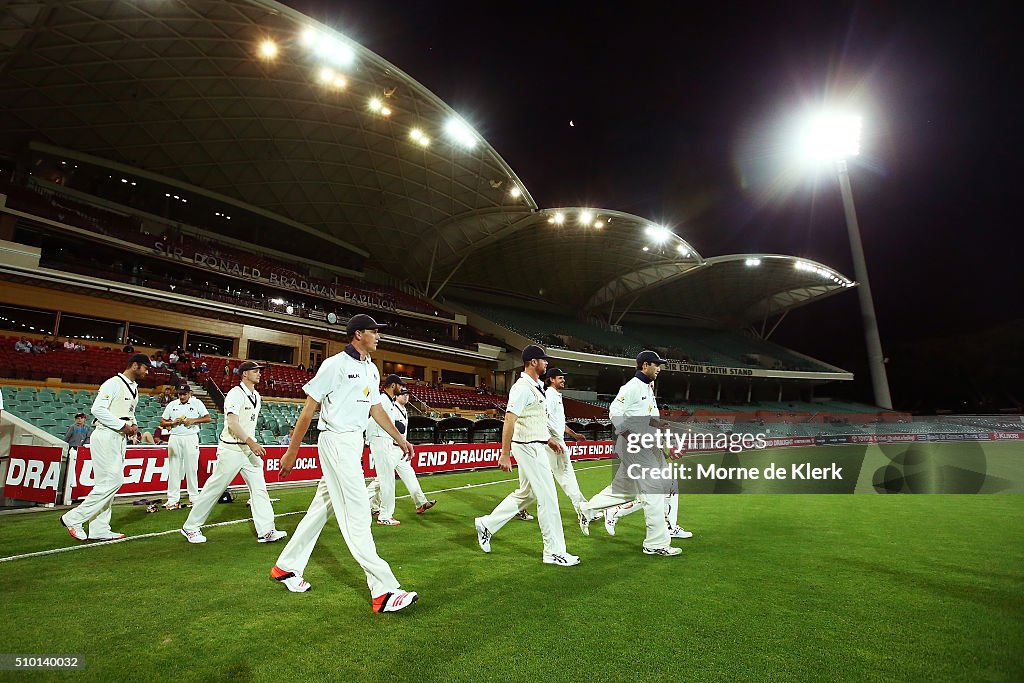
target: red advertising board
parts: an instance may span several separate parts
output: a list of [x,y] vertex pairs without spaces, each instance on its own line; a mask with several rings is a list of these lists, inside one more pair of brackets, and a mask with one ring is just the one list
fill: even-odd
[[13,444],[11,448],[3,491],[3,497],[47,504],[55,504],[59,491],[61,464],[64,448],[57,446],[42,446]]
[[[421,474],[459,471],[482,468],[496,468],[501,444],[493,443],[475,444],[417,445],[412,462],[414,469]],[[117,494],[124,495],[159,494],[167,491],[167,446],[139,446],[129,448],[126,455],[124,470],[125,481]],[[83,446],[78,452],[73,473],[69,475],[68,488],[72,500],[84,498],[95,483],[89,446]],[[296,464],[287,482],[318,481],[322,475],[317,448],[313,446],[301,446]],[[570,444],[571,457],[576,460],[614,457],[610,441]],[[279,482],[280,459],[287,448],[283,446],[266,446],[267,455],[263,462],[267,483]],[[216,446],[200,446],[199,485],[203,486],[212,472],[216,457]],[[367,477],[376,476],[368,448],[364,450],[364,473]],[[239,476],[232,482],[233,486],[244,486],[243,479]]]

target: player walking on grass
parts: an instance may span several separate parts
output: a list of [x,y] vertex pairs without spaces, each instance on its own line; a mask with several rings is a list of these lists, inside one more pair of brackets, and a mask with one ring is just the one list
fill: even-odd
[[308,396],[294,427],[294,437],[281,461],[280,478],[285,479],[294,466],[300,444],[316,411],[320,411],[318,449],[323,474],[308,510],[271,571],[271,576],[293,592],[305,592],[312,586],[302,578],[310,556],[322,530],[333,512],[350,552],[364,571],[371,596],[371,607],[374,612],[393,612],[406,608],[418,600],[417,593],[403,590],[387,562],[379,557],[371,532],[371,515],[362,466],[363,432],[371,415],[407,458],[412,458],[413,448],[398,430],[381,404],[379,372],[368,355],[376,349],[380,339],[379,329],[384,327],[368,315],[358,314],[350,319],[346,330],[352,341],[342,352],[324,361],[313,378],[302,388]]
[[[645,512],[646,534],[642,549],[645,554],[664,556],[680,555],[681,549],[672,547],[666,516],[666,493],[644,492],[641,482],[633,479],[625,464],[624,454],[629,453],[627,446],[629,434],[637,435],[661,424],[653,384],[664,362],[655,351],[643,351],[637,357],[635,375],[619,391],[608,411],[617,435],[616,452],[622,461],[613,483],[597,494],[587,503],[581,504],[578,516],[579,525],[585,535],[589,535],[590,514],[635,501]],[[664,457],[652,449],[646,449],[630,457],[630,462],[640,464],[643,472],[664,466]]]
[[247,359],[239,365],[240,384],[229,390],[224,402],[225,423],[217,450],[217,459],[211,476],[204,486],[181,530],[189,543],[203,543],[207,540],[200,530],[217,502],[240,472],[250,492],[250,505],[257,535],[257,541],[261,543],[275,542],[287,536],[287,532],[275,530],[274,513],[265,482],[263,458],[266,454],[265,448],[256,441],[254,436],[262,406],[261,397],[255,388],[260,380],[263,365]]
[[[91,409],[95,430],[91,438],[90,449],[95,480],[93,488],[80,505],[61,516],[60,520],[72,538],[80,541],[93,540],[111,540],[124,538],[124,534],[111,531],[110,523],[113,500],[124,480],[123,476],[127,439],[138,433],[135,411],[138,401],[138,383],[147,376],[151,361],[146,354],[135,354],[130,358],[127,369],[102,383]],[[88,536],[82,526],[89,522]]]
[[[371,418],[367,424],[366,430],[377,475],[367,487],[371,508],[377,511],[377,524],[384,526],[397,526],[401,523],[394,518],[396,485],[395,472],[399,475],[409,492],[418,515],[424,513],[436,504],[436,500],[428,500],[423,493],[411,464],[391,436]],[[393,374],[385,378],[381,404],[402,436],[407,434],[409,420],[406,406],[408,402],[409,392],[399,375]]]
[[567,552],[558,504],[557,493],[546,450],[549,448],[557,454],[564,453],[564,447],[548,424],[544,386],[540,379],[546,370],[549,359],[542,347],[529,344],[522,352],[524,370],[511,389],[505,415],[499,466],[503,471],[511,472],[511,456],[515,456],[518,467],[520,486],[510,494],[488,515],[475,519],[475,526],[479,545],[484,552],[490,552],[490,539],[525,506],[535,501],[543,543],[542,562],[559,566],[579,565],[580,558]]

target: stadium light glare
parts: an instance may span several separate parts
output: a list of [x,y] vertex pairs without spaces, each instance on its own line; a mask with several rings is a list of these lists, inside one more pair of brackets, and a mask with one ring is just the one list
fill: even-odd
[[562,225],[564,223],[565,217],[562,212],[558,212],[554,214],[554,215],[552,220],[554,224],[558,225]]
[[822,111],[809,115],[801,128],[799,151],[804,160],[812,163],[833,162],[859,155],[860,150],[861,133],[863,122],[861,116],[855,114],[826,111]]
[[313,27],[306,27],[300,35],[300,43],[306,47],[312,47],[317,42],[318,32]]
[[522,193],[521,189],[516,185],[513,185],[509,192],[510,196],[513,198],[519,198]]
[[377,112],[381,111],[383,107],[382,103],[379,98],[370,98],[369,107],[371,111]]
[[664,244],[673,234],[669,229],[663,226],[649,226],[644,232],[653,239],[652,240],[658,244]]
[[594,224],[594,228],[600,229],[604,227],[604,221],[600,220],[597,220]]
[[644,246],[643,248],[642,246],[642,251],[647,252],[649,252],[649,248],[648,246]]
[[466,148],[471,149],[475,147],[477,143],[477,137],[470,127],[461,120],[457,118],[452,118],[445,124],[445,131],[453,141]]
[[265,59],[274,59],[279,53],[278,47],[274,41],[269,39],[260,42],[259,51],[260,56]]
[[593,221],[593,213],[588,210],[583,210],[579,215],[578,219],[580,224],[585,227],[589,227]]
[[745,265],[748,267],[756,267],[761,265],[761,259],[757,258],[749,258],[745,260]]
[[685,257],[689,256],[689,251],[685,245],[681,244],[677,246],[677,251],[681,256]]

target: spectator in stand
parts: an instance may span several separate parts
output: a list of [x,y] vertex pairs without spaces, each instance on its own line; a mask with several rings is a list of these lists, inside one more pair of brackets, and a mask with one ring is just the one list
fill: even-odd
[[76,344],[71,341],[69,337],[65,337],[65,340],[63,344],[63,349],[65,350],[72,351],[76,350]]
[[316,367],[315,364],[311,364],[307,370],[306,370],[308,375],[315,375],[316,371]]
[[135,353],[135,351],[134,347],[130,341],[123,347],[123,352],[126,353]]
[[85,413],[80,412],[75,415],[75,421],[73,425],[69,426],[63,438],[69,445],[71,449],[74,449],[77,453],[77,449],[88,442],[91,432],[91,428],[84,423],[87,417]]
[[159,354],[158,354],[152,358],[152,368],[163,368],[165,364]]
[[304,365],[305,364],[300,363],[297,367],[297,370],[301,371],[305,371],[306,369]]
[[200,365],[198,369],[198,373],[203,374],[208,374],[209,370],[207,363],[204,360]]
[[76,343],[75,345],[75,349],[73,349],[77,352],[84,352],[87,350],[85,345],[81,343]]
[[230,362],[226,361],[223,367],[223,379],[228,380],[231,375],[231,371]]
[[193,359],[199,359],[202,357],[202,353],[200,348],[199,347],[195,347],[192,351],[191,349],[191,355]]
[[33,345],[31,350],[33,354],[43,354],[48,353],[49,347],[45,342],[39,341]]
[[55,337],[49,336],[44,340],[49,350],[60,350],[62,347],[61,341],[60,343]]
[[293,436],[294,430],[294,425],[289,428],[289,430],[287,434],[280,437],[279,442],[280,445],[290,445]]
[[161,407],[165,407],[177,398],[174,395],[170,386],[166,386],[162,394],[159,399],[159,403]]
[[16,352],[23,353],[31,353],[33,348],[31,343],[26,337],[22,337],[20,341],[16,342],[14,348]]

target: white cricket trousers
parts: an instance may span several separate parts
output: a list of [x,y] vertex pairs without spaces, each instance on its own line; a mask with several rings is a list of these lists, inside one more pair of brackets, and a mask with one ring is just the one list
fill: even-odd
[[333,512],[349,551],[364,571],[372,598],[400,589],[400,585],[387,562],[378,556],[371,532],[372,521],[362,465],[363,438],[361,432],[337,433],[322,430],[318,440],[318,451],[323,474],[306,514],[296,528],[277,561],[279,569],[304,575],[311,553],[330,516]]
[[[662,493],[642,493],[640,482],[629,479],[626,475],[626,467],[620,466],[612,483],[579,508],[582,513],[589,516],[598,511],[634,502],[645,512],[646,535],[643,546],[651,549],[668,548],[671,542],[666,521],[666,495]],[[664,458],[652,451],[643,453],[647,458],[631,458],[631,462],[640,462],[648,468],[659,468],[664,466]],[[617,446],[617,452],[622,452],[619,448],[625,446],[624,439],[620,438],[620,442]]]
[[167,504],[174,504],[180,502],[182,478],[186,480],[187,489],[190,500],[194,502],[199,495],[198,479],[199,449],[199,438],[197,434],[177,435],[172,434],[169,439],[168,452],[168,479]]
[[563,453],[558,453],[546,446],[545,448],[554,480],[562,489],[572,503],[574,508],[578,509],[580,505],[587,501],[580,489],[567,446],[564,441],[558,440],[563,449]]
[[481,523],[494,535],[522,509],[537,501],[537,514],[543,542],[543,553],[548,554],[567,554],[554,479],[546,452],[546,444],[526,444],[512,443],[511,452],[518,466],[520,486],[502,500],[490,514],[480,518]]
[[403,458],[402,449],[396,446],[390,436],[384,437],[371,437],[370,442],[370,450],[373,458],[377,477],[366,487],[371,509],[380,509],[380,519],[393,519],[395,508],[396,484],[395,475],[396,471],[409,492],[415,507],[426,504],[427,500],[417,479],[411,463]]
[[275,529],[274,513],[267,489],[264,474],[264,462],[246,445],[237,445],[220,443],[217,450],[217,459],[211,475],[197,498],[192,500],[193,506],[187,519],[182,528],[187,531],[197,531],[207,520],[214,507],[235,476],[241,473],[250,493],[251,509],[257,535],[262,536]]
[[80,505],[66,513],[63,517],[64,523],[70,526],[79,526],[89,522],[89,537],[103,537],[111,532],[110,522],[113,500],[124,480],[123,474],[127,440],[121,433],[99,425],[92,435],[90,441],[90,450],[95,484]]

